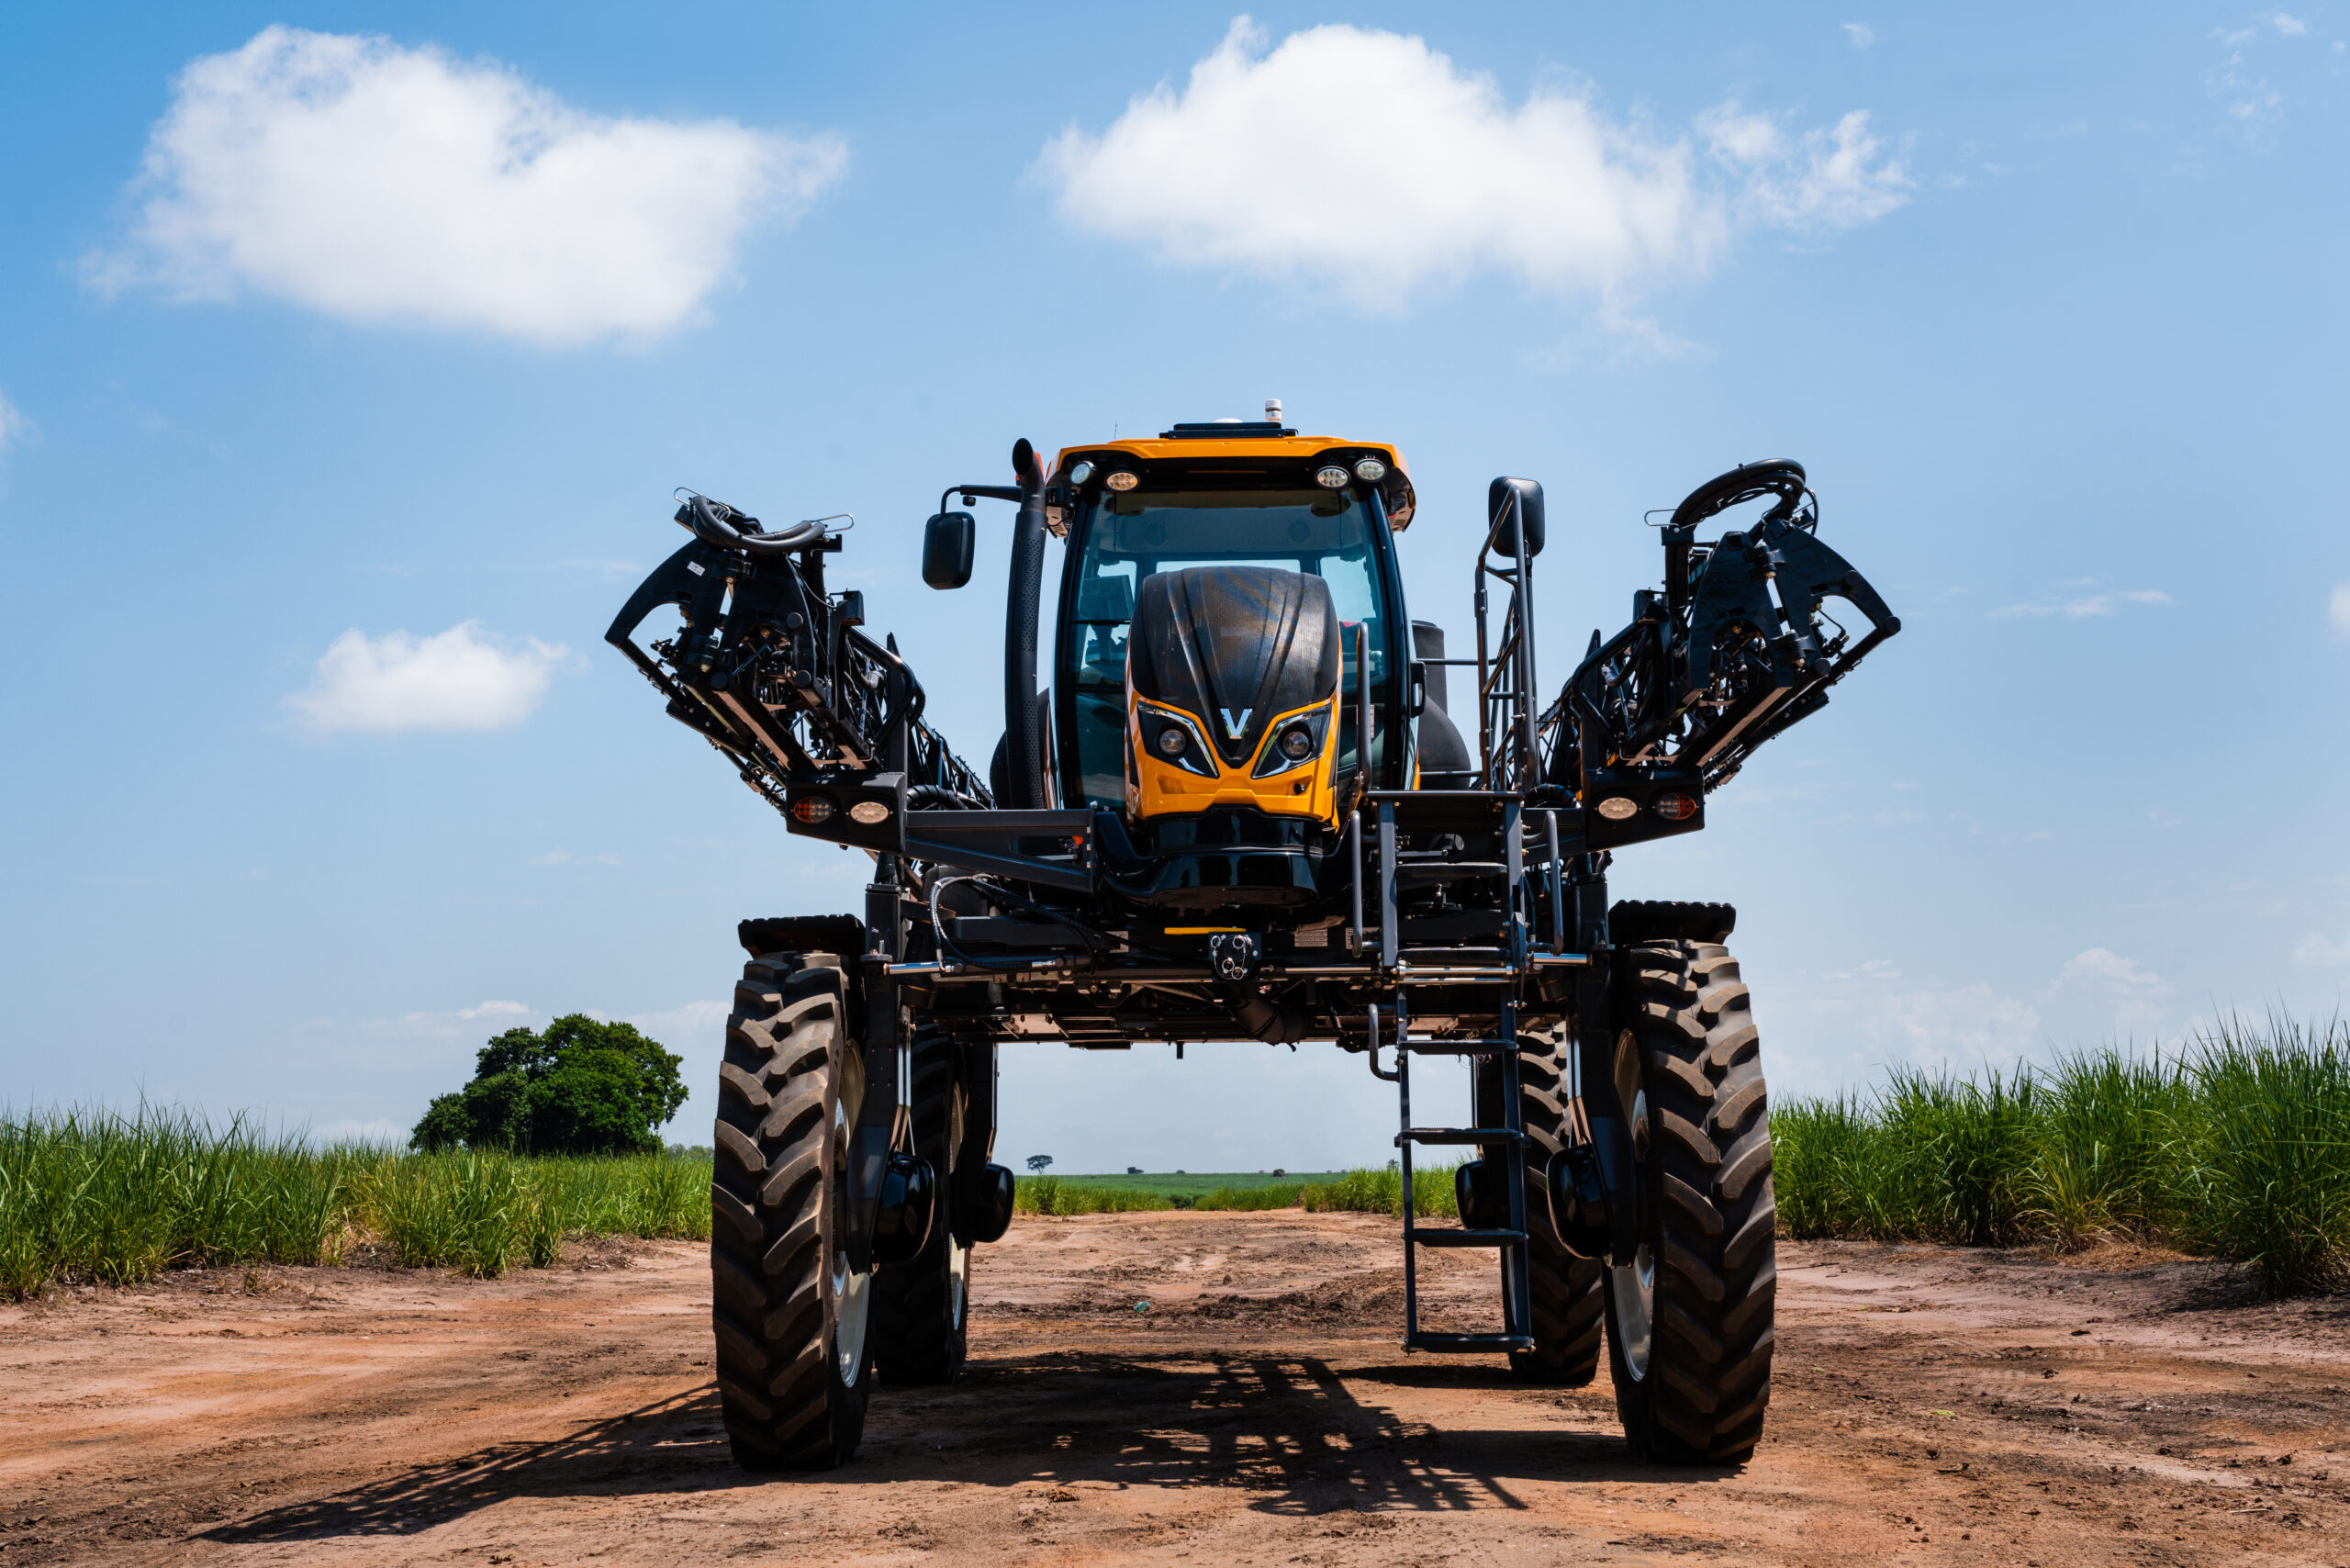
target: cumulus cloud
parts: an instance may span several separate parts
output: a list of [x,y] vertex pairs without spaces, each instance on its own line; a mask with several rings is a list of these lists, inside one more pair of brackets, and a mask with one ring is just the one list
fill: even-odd
[[2319,934],[2312,934],[2303,938],[2294,948],[2292,956],[2297,963],[2312,968],[2337,968],[2350,965],[2350,935],[2337,942]]
[[1864,23],[1848,22],[1841,25],[1853,49],[1865,50],[1871,47],[1876,39],[1872,27]]
[[25,418],[4,394],[0,394],[0,452],[4,452],[22,438],[28,427]]
[[632,1015],[623,1020],[650,1037],[674,1049],[715,1045],[722,1039],[731,1004],[725,1001],[694,1001],[676,1008]]
[[1742,204],[1759,220],[1782,229],[1816,230],[1852,227],[1881,218],[1906,201],[1909,182],[1899,162],[1886,160],[1865,111],[1848,112],[1833,127],[1793,134],[1770,116],[1742,114],[1734,103],[1707,112],[1697,123],[1716,158],[1744,174]]
[[1617,296],[1654,279],[1705,271],[1744,224],[1819,230],[1867,220],[1897,206],[1908,182],[1854,114],[1830,130],[1795,133],[1764,118],[1717,112],[1701,152],[1687,137],[1661,138],[1610,119],[1584,95],[1545,87],[1514,106],[1489,76],[1462,70],[1419,38],[1336,24],[1293,33],[1267,52],[1268,34],[1242,17],[1179,91],[1168,83],[1134,98],[1119,118],[1097,135],[1072,125],[1046,145],[1035,170],[1071,228],[1149,247],[1175,263],[1230,268],[1331,286],[1364,308],[1393,308],[1415,288],[1487,268],[1515,274],[1535,288]]
[[365,1026],[373,1033],[431,1038],[446,1038],[476,1034],[485,1027],[495,1032],[523,1025],[539,1015],[537,1010],[524,1003],[505,1000],[487,1000],[474,1006],[449,1010],[412,1012],[393,1019],[373,1021]]
[[[2113,590],[2071,597],[2044,596],[2024,602],[1998,608],[1987,612],[1993,618],[2030,618],[2058,617],[2076,619],[2111,617],[2127,606],[2165,606],[2175,602],[2167,593],[2157,589]],[[2092,581],[2069,586],[2095,586]]]
[[2329,602],[2329,621],[2336,634],[2350,639],[2350,583],[2335,585],[2332,590]]
[[2162,977],[2144,969],[2139,962],[2102,947],[2092,947],[2066,960],[2042,996],[2042,1004],[2068,1003],[2104,1020],[2109,1027],[2128,1034],[2158,1033],[2167,1018],[2173,989]]
[[429,46],[408,50],[380,37],[327,35],[273,25],[236,51],[196,59],[179,76],[168,112],[152,129],[136,191],[139,211],[129,246],[92,259],[85,275],[104,291],[148,284],[178,299],[228,300],[247,290],[346,320],[487,330],[548,344],[658,334],[688,320],[730,272],[744,232],[762,216],[792,217],[843,174],[846,148],[833,135],[796,139],[719,120],[683,122],[586,114],[494,62],[461,62]]
[[565,648],[532,639],[515,648],[484,634],[478,622],[468,621],[435,635],[418,638],[398,631],[373,639],[354,628],[339,636],[319,658],[310,687],[285,699],[288,708],[308,728],[320,731],[491,730],[520,723],[542,700],[555,669],[568,655]]
[[[1929,1070],[1981,1067],[2005,1068],[2020,1060],[2035,1042],[2042,1023],[2039,1012],[2029,1002],[2005,994],[1985,982],[1898,990],[1839,991],[1823,996],[1812,1004],[1821,1020],[1867,1046],[1866,1056],[1881,1060],[1893,1055]],[[1873,975],[1837,976],[1830,979],[1883,981],[1895,977],[1882,972]]]

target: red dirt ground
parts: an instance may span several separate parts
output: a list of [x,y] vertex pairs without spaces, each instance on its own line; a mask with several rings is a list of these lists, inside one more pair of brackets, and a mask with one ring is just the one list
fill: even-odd
[[[708,1361],[706,1262],[694,1245],[603,1246],[571,1266],[487,1282],[349,1268],[197,1274],[0,1310],[8,1425],[0,1433],[0,1563],[672,1563],[738,1559],[794,1563],[1634,1563],[1703,1557],[1727,1563],[2350,1563],[2350,1300],[2255,1305],[2219,1266],[2121,1249],[2060,1264],[2026,1255],[1830,1244],[1782,1244],[1778,1374],[1768,1438],[1743,1469],[1661,1470],[1627,1460],[1606,1384],[1571,1392],[1517,1385],[1494,1358],[1406,1358],[1396,1348],[1401,1278],[1393,1221],[1284,1211],[1024,1218],[980,1262],[970,1372],[949,1390],[878,1390],[860,1460],[830,1474],[760,1480],[733,1470],[720,1435]],[[1433,1254],[1432,1296],[1459,1322],[1494,1310],[1488,1262]]]

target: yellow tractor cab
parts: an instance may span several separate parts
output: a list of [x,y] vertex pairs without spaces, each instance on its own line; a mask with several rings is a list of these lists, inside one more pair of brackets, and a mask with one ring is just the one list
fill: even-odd
[[1270,905],[1295,908],[1343,899],[1347,881],[1336,860],[1342,826],[1362,790],[1414,786],[1414,720],[1443,728],[1445,762],[1465,767],[1467,754],[1440,709],[1422,709],[1416,655],[1441,658],[1440,633],[1424,626],[1416,650],[1393,538],[1412,518],[1416,498],[1401,455],[1388,443],[1299,435],[1273,421],[1178,424],[1157,438],[1064,448],[1046,486],[1046,525],[1067,540],[1053,695],[1053,768],[1062,805],[1112,812],[1128,842],[1101,846],[1118,890],[1158,913],[1203,919]]

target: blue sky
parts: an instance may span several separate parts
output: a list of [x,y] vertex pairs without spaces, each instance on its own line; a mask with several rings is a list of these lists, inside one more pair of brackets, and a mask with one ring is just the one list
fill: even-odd
[[[742,915],[851,906],[863,877],[847,854],[796,843],[599,640],[619,599],[675,543],[667,495],[685,483],[774,519],[855,511],[846,567],[921,671],[949,736],[982,758],[999,729],[1002,519],[968,589],[934,596],[912,565],[921,520],[950,480],[1000,478],[1015,435],[1048,446],[1284,404],[1305,430],[1401,444],[1423,504],[1402,544],[1415,613],[1462,630],[1484,481],[1506,471],[1549,486],[1552,541],[1538,572],[1547,680],[1660,569],[1641,516],[1738,460],[1796,456],[1822,495],[1823,532],[1892,599],[1906,633],[1716,801],[1708,833],[1621,857],[1620,893],[1728,899],[1781,1093],[1868,1084],[1889,1063],[2006,1064],[2108,1039],[2167,1040],[2229,1008],[2332,1013],[2350,966],[2350,868],[2342,817],[2350,563],[2343,496],[2347,17],[2205,6],[1944,10],[1480,7],[923,8],[333,6],[12,8],[0,22],[0,530],[15,605],[0,755],[0,1101],[251,1106],[324,1130],[406,1126],[496,1029],[578,1009],[637,1020],[686,1056],[698,1093],[673,1131],[699,1142]],[[1246,1045],[1115,1057],[1010,1051],[1001,1154],[1054,1153],[1063,1168],[1294,1169],[1383,1157],[1393,1104],[1353,1058]]]

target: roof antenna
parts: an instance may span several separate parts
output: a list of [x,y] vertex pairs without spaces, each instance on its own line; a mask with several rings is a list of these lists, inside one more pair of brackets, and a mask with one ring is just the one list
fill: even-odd
[[1265,416],[1268,422],[1279,427],[1282,420],[1282,404],[1281,398],[1274,398],[1265,400]]

